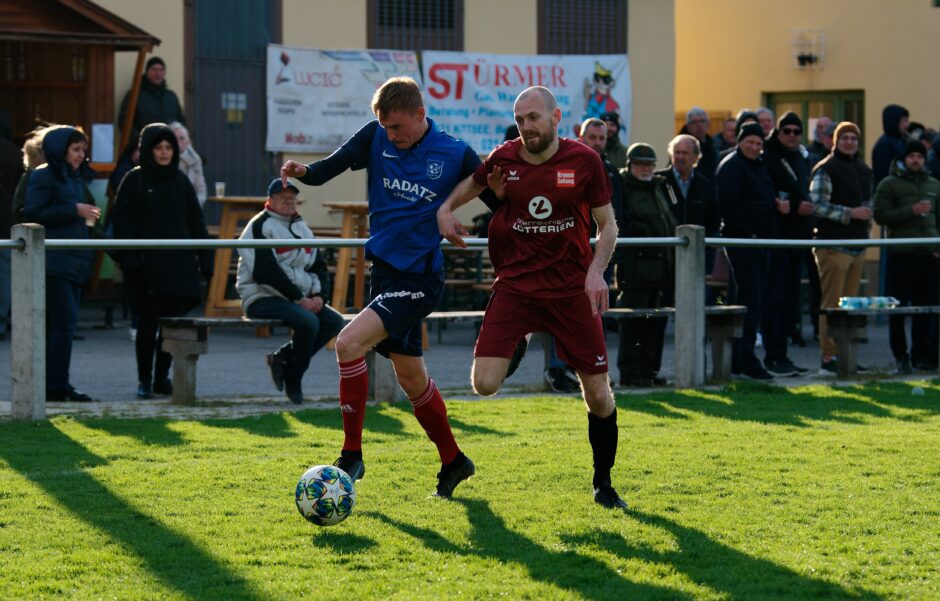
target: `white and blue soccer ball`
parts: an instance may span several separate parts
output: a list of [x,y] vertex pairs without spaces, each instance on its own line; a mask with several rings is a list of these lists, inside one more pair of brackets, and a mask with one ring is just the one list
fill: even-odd
[[309,468],[301,477],[297,484],[295,495],[296,506],[301,514],[308,520],[320,526],[329,526],[337,524],[349,517],[355,505],[356,494],[353,481],[345,471],[333,465],[320,465]]

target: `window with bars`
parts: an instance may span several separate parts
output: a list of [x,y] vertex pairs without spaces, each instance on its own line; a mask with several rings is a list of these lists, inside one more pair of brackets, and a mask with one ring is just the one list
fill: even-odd
[[627,54],[627,0],[538,0],[538,18],[539,24],[538,53],[543,54]]
[[463,33],[464,27],[463,0],[368,0],[368,44],[370,48],[409,50],[463,50]]

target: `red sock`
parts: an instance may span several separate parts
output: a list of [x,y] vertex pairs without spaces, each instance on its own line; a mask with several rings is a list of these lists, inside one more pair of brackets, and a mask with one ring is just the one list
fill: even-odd
[[433,380],[429,379],[428,386],[422,394],[415,398],[410,399],[413,406],[414,414],[428,436],[437,447],[443,465],[449,464],[456,458],[460,451],[452,433],[447,417],[447,411],[444,401]]
[[368,371],[364,356],[349,362],[338,362],[340,379],[339,390],[340,406],[342,413],[345,438],[343,450],[361,451],[362,445],[362,435],[368,392]]

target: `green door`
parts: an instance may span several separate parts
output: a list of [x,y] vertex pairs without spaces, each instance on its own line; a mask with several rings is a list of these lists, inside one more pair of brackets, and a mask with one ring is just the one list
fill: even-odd
[[860,156],[865,156],[865,142],[867,129],[864,120],[864,91],[844,91],[808,92],[763,93],[765,105],[773,110],[777,117],[790,109],[798,114],[804,122],[803,140],[804,144],[812,143],[811,136],[815,130],[816,120],[823,116],[829,116],[834,122],[849,121],[858,124],[861,129],[862,137],[860,148]]

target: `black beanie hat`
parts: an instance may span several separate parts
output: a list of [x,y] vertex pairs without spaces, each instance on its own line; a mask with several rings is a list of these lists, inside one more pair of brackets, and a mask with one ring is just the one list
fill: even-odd
[[900,160],[905,160],[907,156],[913,153],[918,153],[926,158],[927,151],[923,143],[917,140],[913,140],[908,142],[902,155]]
[[765,134],[763,129],[759,123],[749,122],[740,127],[737,139],[739,143],[747,136],[756,136],[763,139]]
[[778,118],[776,126],[778,131],[787,126],[797,126],[802,132],[803,128],[803,123],[800,117],[794,111],[787,111]]
[[757,114],[749,109],[741,109],[736,116],[736,134],[740,133],[741,128],[747,121],[751,121],[758,122]]
[[145,72],[149,70],[153,65],[158,64],[164,67],[166,67],[165,63],[162,58],[156,56],[152,56],[146,63]]

